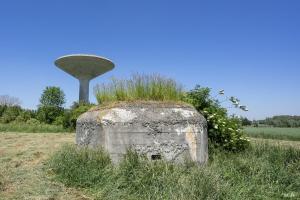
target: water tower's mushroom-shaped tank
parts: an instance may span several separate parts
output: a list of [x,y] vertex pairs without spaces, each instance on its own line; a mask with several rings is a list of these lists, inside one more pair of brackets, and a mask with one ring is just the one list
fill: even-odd
[[84,102],[89,102],[89,81],[94,78],[107,72],[113,69],[115,67],[114,66],[113,62],[105,58],[99,56],[82,54],[75,54],[71,55],[67,55],[59,58],[55,61],[55,65],[59,68],[76,78],[80,81],[79,97],[79,101]]

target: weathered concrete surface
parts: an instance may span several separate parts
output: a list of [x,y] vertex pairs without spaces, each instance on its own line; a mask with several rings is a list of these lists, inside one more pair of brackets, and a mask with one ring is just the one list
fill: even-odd
[[102,107],[95,108],[81,115],[77,120],[76,135],[76,143],[81,146],[95,147],[100,146],[107,150],[114,162],[118,162],[122,157],[128,148],[131,148],[142,154],[146,155],[149,159],[165,159],[169,161],[182,162],[187,158],[202,164],[206,162],[208,158],[207,123],[203,116],[198,113],[193,107],[181,104],[152,102],[138,102],[134,103],[119,103],[109,107]]

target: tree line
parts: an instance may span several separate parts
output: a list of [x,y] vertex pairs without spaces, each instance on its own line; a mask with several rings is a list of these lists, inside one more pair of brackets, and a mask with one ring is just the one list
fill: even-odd
[[290,128],[300,127],[300,116],[299,116],[281,115],[279,116],[275,116],[267,118],[263,120],[259,120],[258,123],[270,126],[279,127],[292,127]]
[[63,108],[66,101],[64,92],[58,87],[51,86],[45,88],[40,98],[40,103],[36,110],[29,109],[25,109],[20,106],[20,100],[15,97],[11,97],[7,95],[0,95],[0,123],[14,123],[21,124],[23,123],[35,125],[40,124],[49,124],[53,125],[62,126],[67,130],[74,130],[76,126],[76,121],[79,115],[85,112],[93,106],[92,104],[74,102],[70,108]]
[[245,117],[241,117],[240,119],[242,123],[243,126],[251,126],[251,125],[256,127],[261,126],[270,126],[274,127],[291,128],[299,128],[300,126],[300,116],[282,115],[278,115],[280,116],[267,117],[266,119],[260,120],[254,120],[252,121]]

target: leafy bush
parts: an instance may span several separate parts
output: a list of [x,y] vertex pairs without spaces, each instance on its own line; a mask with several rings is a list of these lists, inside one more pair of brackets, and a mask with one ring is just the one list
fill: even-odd
[[22,111],[21,107],[19,106],[10,106],[6,108],[2,115],[1,120],[2,123],[8,123],[14,121],[19,115]]
[[35,111],[31,110],[23,110],[23,108],[17,117],[16,116],[15,122],[19,123],[26,122],[30,119],[36,117]]
[[86,148],[79,148],[74,145],[70,146],[66,146],[59,151],[55,153],[47,163],[47,170],[55,173],[55,178],[68,186],[83,188],[91,194],[92,194],[94,199],[188,199],[282,199],[288,196],[292,197],[296,199],[300,198],[300,150],[291,148],[286,148],[265,144],[251,145],[247,152],[232,153],[217,151],[210,155],[210,162],[205,166],[198,166],[190,162],[180,165],[175,164],[163,161],[150,161],[134,152],[129,151],[119,165],[115,166],[111,164],[110,160],[106,152],[101,149],[94,150]]
[[64,111],[64,109],[60,107],[48,106],[42,106],[38,108],[37,113],[37,118],[40,122],[48,124],[52,124],[56,119],[58,117],[63,115]]
[[62,126],[63,125],[65,116],[64,117],[65,113],[65,111],[63,114],[55,118],[54,122],[52,123],[55,125],[61,125]]
[[118,101],[146,100],[163,101],[180,101],[183,95],[183,91],[181,86],[173,80],[168,78],[163,77],[159,75],[141,75],[137,74],[132,76],[132,78],[128,80],[116,79],[112,79],[111,83],[99,85],[95,86],[95,93],[97,100],[99,104],[107,102]]
[[28,120],[27,119],[26,124],[33,125],[37,125],[41,124],[40,121],[34,118],[32,118]]
[[0,105],[0,119],[7,108],[7,105]]
[[76,122],[78,117],[85,112],[86,112],[92,107],[96,105],[88,103],[83,102],[77,103],[79,102],[74,102],[70,110],[65,110],[62,121],[62,124],[64,128],[72,130],[75,130],[76,126]]
[[[244,150],[248,146],[249,142],[245,137],[241,124],[239,119],[235,117],[229,117],[225,108],[222,108],[219,102],[210,96],[210,88],[203,88],[197,85],[194,89],[186,93],[185,101],[193,105],[198,111],[204,115],[207,120],[208,124],[208,137],[211,145],[222,148],[226,150],[235,151],[239,151]],[[240,106],[245,110],[247,109],[243,106]],[[236,99],[230,98],[234,100]]]

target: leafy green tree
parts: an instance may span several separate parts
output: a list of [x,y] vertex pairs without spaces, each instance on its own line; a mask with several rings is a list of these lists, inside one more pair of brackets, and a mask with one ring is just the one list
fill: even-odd
[[49,124],[52,124],[58,117],[63,115],[64,110],[63,106],[65,102],[65,95],[63,91],[58,87],[46,87],[41,96],[40,100],[40,104],[37,113],[37,117],[39,121]]
[[53,86],[49,86],[45,88],[42,95],[41,96],[40,101],[40,105],[42,106],[53,107],[57,107],[62,108],[65,103],[65,95],[63,91],[58,87]]

